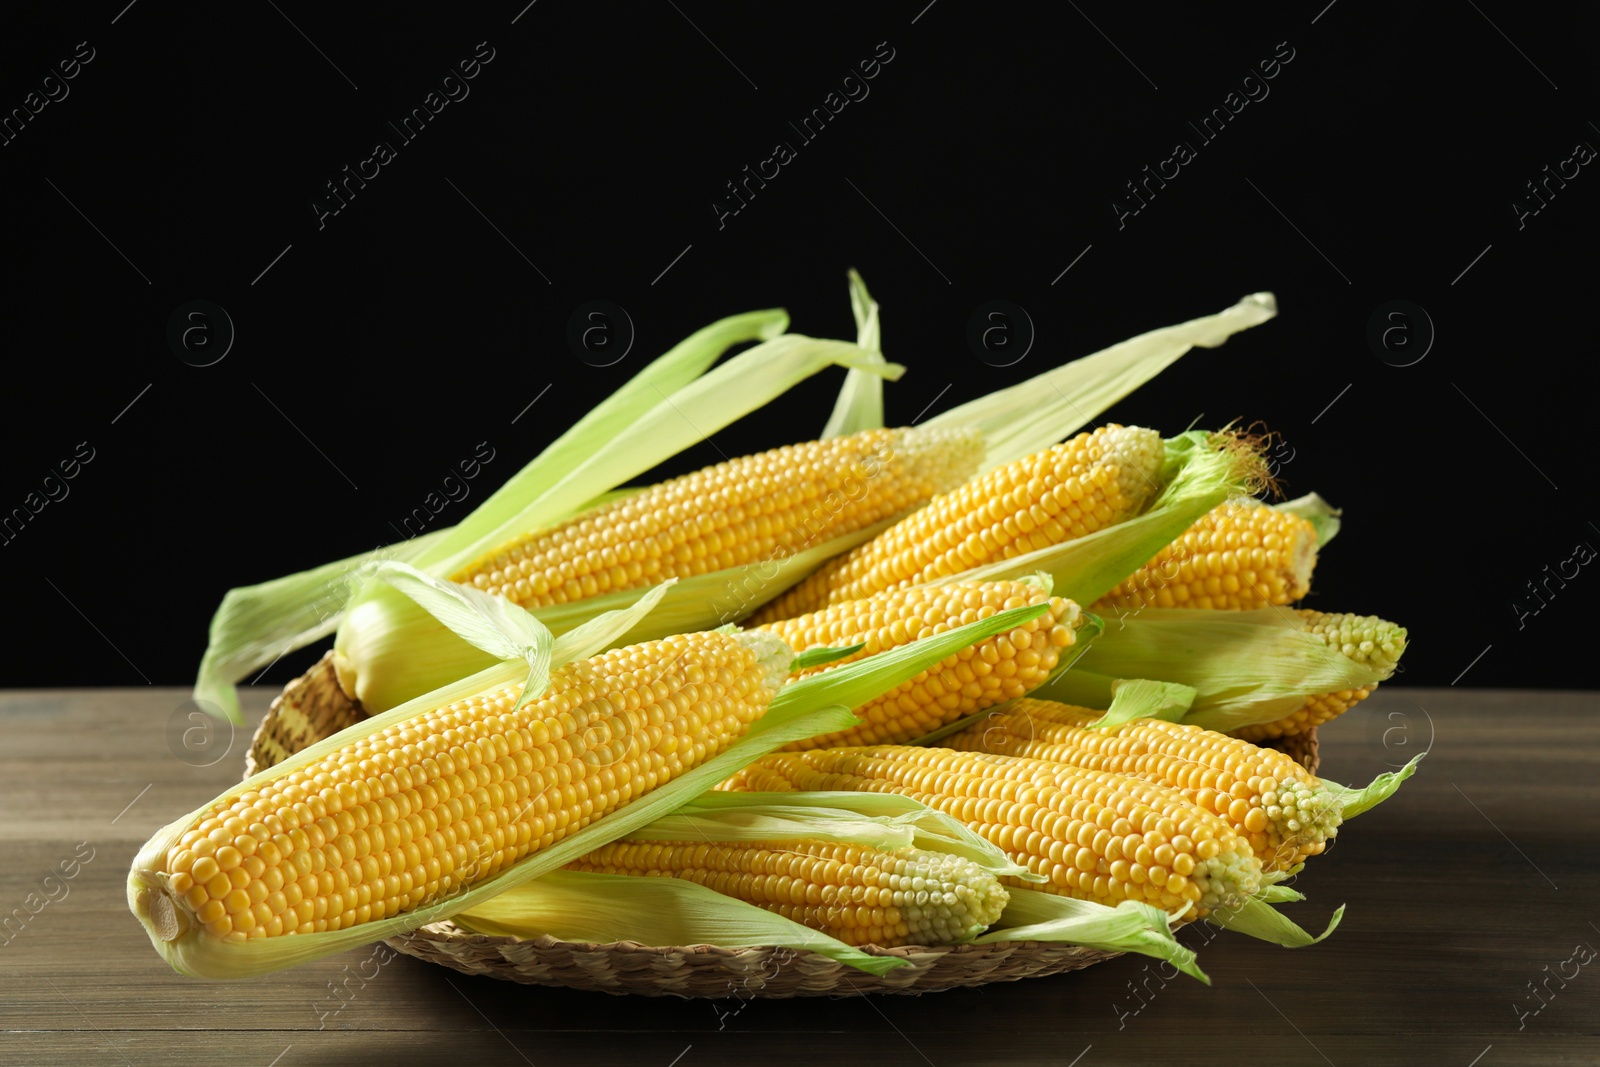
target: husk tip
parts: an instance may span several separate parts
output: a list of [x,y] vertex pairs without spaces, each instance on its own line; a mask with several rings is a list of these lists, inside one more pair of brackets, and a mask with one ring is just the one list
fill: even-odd
[[769,313],[773,316],[771,320],[758,328],[757,335],[761,341],[769,341],[785,333],[790,325],[790,318],[787,308],[772,308]]
[[236,689],[233,684],[209,677],[203,669],[190,695],[194,705],[215,718],[221,718],[235,727],[244,726],[244,720]]
[[1265,314],[1268,318],[1275,317],[1278,313],[1278,306],[1275,293],[1268,291],[1261,291],[1242,297],[1239,304],[1257,309]]
[[763,671],[769,689],[775,693],[781,688],[790,673],[797,654],[781,637],[765,631],[752,630],[739,632],[736,636],[739,642],[749,648],[756,657],[758,667]]

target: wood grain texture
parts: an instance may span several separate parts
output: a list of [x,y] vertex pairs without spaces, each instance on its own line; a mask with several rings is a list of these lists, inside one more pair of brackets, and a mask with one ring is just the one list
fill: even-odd
[[[1196,925],[1183,932],[1215,982],[1211,989],[1184,979],[1162,985],[1150,960],[1129,955],[1078,973],[919,997],[763,1001],[622,998],[477,980],[400,956],[384,963],[369,948],[247,983],[183,980],[164,967],[124,903],[124,874],[137,848],[157,827],[199,805],[238,779],[249,730],[205,740],[178,690],[11,692],[0,696],[0,916],[22,909],[0,936],[0,1064],[166,1064],[188,1056],[212,1065],[505,1063],[683,1066],[744,1062],[1068,1065],[1175,1062],[1228,1049],[1281,1066],[1331,1064],[1590,1064],[1600,1061],[1600,959],[1566,982],[1550,977],[1543,1009],[1520,1020],[1514,1006],[1538,1007],[1528,990],[1558,971],[1579,943],[1600,946],[1600,694],[1385,689],[1323,732],[1324,774],[1351,785],[1432,744],[1421,770],[1392,801],[1350,823],[1296,883],[1311,898],[1290,912],[1307,927],[1320,926],[1338,903],[1349,905],[1343,926],[1324,944],[1293,952]],[[261,690],[244,698],[251,729],[272,695]],[[45,878],[86,851],[94,852],[69,881]]]

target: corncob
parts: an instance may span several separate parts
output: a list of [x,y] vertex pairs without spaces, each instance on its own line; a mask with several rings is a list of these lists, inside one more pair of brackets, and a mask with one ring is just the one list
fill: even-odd
[[854,711],[864,725],[790,744],[791,749],[873,744],[892,744],[913,740],[959,718],[1023,694],[1043,683],[1059,662],[1061,650],[1074,644],[1080,613],[1075,602],[1050,596],[1040,587],[1028,582],[1002,581],[916,587],[845,603],[759,628],[778,636],[797,651],[862,644],[864,648],[850,657],[803,670],[799,676],[813,674],[996,614],[1002,610],[1049,601],[1049,613],[1016,629],[971,646]]
[[724,462],[652,487],[503,545],[453,575],[452,579],[507,598],[528,610],[655,584],[669,577],[688,577],[780,557],[898,516],[966,479],[975,470],[983,451],[981,435],[964,429],[874,429],[845,437],[788,446]]
[[1043,700],[1023,699],[1007,705],[939,743],[952,749],[1026,757],[1093,770],[1113,772],[1172,787],[1194,803],[1226,820],[1248,843],[1266,871],[1283,870],[1322,852],[1342,821],[1341,802],[1320,780],[1285,754],[1198,727],[1154,719],[1142,719],[1104,730],[1085,729],[1104,713]]
[[[1386,675],[1393,672],[1406,647],[1407,633],[1405,628],[1378,617],[1302,610],[1297,611],[1304,632],[1356,662],[1374,667]],[[1374,684],[1309,697],[1301,707],[1280,719],[1233,730],[1231,735],[1250,741],[1265,740],[1299,734],[1334,719],[1371,694],[1378,686]]]
[[762,846],[740,843],[678,842],[610,843],[567,866],[571,870],[609,874],[665,876],[688,880],[776,913],[852,945],[872,944],[881,946],[949,944],[969,938],[999,919],[1009,896],[996,877],[966,858],[912,847],[891,852],[865,846],[817,841],[794,841]]
[[1246,839],[1220,818],[1167,787],[1116,774],[1015,757],[932,748],[885,746],[777,754],[761,759],[718,788],[753,791],[836,790],[901,793],[913,797],[960,820],[1048,882],[1033,888],[1113,906],[1125,899],[1148,902],[1186,920],[1201,918],[1218,908],[1237,906],[1260,890],[1261,868]]
[[1307,595],[1316,560],[1317,532],[1311,521],[1253,500],[1228,501],[1207,513],[1165,549],[1094,604],[1093,611],[1136,610],[1147,607],[1245,610],[1291,603]]
[[146,869],[135,867],[134,878],[147,889],[143,910],[168,942],[197,926],[208,936],[233,941],[346,929],[437,902],[488,878],[720,752],[764,712],[787,673],[791,652],[771,635],[705,632],[622,648],[554,670],[544,695],[514,711],[522,685],[501,687],[390,725],[211,807]]
[[755,618],[762,623],[792,617],[821,607],[958,574],[985,563],[1008,559],[1084,536],[1137,515],[1160,490],[1159,476],[1165,457],[1163,441],[1154,430],[1110,424],[995,469],[954,490],[934,498],[929,504],[863,545],[838,558],[766,606]]

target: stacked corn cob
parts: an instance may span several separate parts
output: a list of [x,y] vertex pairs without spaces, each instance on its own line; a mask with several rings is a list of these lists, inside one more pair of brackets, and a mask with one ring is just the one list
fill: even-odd
[[765,712],[787,672],[791,651],[772,635],[701,633],[612,651],[555,671],[544,695],[517,708],[520,686],[493,688],[356,736],[312,762],[282,764],[241,792],[227,795],[141,854],[133,875],[134,907],[165,942],[229,942],[340,931],[429,906],[484,882],[720,752]]
[[984,448],[980,434],[960,429],[912,428],[869,430],[846,437],[794,445],[728,461],[668,481],[495,548],[450,577],[503,597],[531,611],[611,592],[642,588],[672,577],[690,577],[795,553],[804,544],[840,537],[902,514],[966,480],[975,470]]

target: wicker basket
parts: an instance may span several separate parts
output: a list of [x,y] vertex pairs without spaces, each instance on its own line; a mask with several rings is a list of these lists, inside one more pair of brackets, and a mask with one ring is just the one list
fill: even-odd
[[[386,941],[395,950],[470,974],[519,982],[622,994],[749,998],[880,993],[918,993],[1054,974],[1082,968],[1117,955],[1089,948],[1037,942],[927,947],[864,948],[869,954],[898,957],[912,962],[878,978],[815,953],[775,947],[727,948],[706,945],[659,947],[627,942],[604,944],[562,941],[546,935],[532,940],[473,934],[445,920]],[[287,756],[365,718],[364,712],[341,692],[335,677],[330,654],[285,688],[254,735],[246,759],[246,775],[276,764]],[[1313,772],[1319,765],[1314,731],[1305,736],[1286,740],[1279,746]]]

